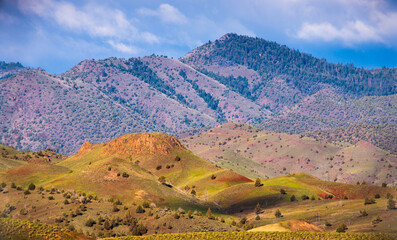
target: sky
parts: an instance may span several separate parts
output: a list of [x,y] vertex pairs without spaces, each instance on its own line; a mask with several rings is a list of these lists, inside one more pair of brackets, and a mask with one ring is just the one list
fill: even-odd
[[335,63],[344,63],[366,68],[389,67],[397,67],[397,0],[243,0],[184,0],[170,1],[148,0],[80,0],[76,1],[60,0],[0,0],[0,61],[13,62],[20,62],[25,66],[36,68],[41,67],[49,72],[58,74],[66,71],[81,61],[87,59],[102,59],[110,57],[130,58],[155,54],[176,58],[180,58],[193,49],[209,41],[214,41],[229,32],[263,38]]

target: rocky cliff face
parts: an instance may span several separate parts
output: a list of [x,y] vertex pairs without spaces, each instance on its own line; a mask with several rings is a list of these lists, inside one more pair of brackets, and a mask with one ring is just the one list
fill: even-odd
[[174,137],[161,133],[137,133],[135,134],[125,135],[119,138],[113,140],[106,144],[106,149],[105,147],[104,153],[110,155],[124,155],[124,156],[140,154],[156,154],[167,155],[171,153],[172,150],[184,148],[180,142]]

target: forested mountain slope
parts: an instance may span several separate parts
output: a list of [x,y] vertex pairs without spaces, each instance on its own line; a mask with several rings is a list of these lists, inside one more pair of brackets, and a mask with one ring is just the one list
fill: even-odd
[[154,55],[146,57],[125,59],[111,58],[100,60],[84,60],[68,71],[59,75],[50,74],[40,69],[26,69],[18,64],[2,64],[7,71],[0,83],[0,142],[15,147],[20,150],[37,150],[51,147],[65,154],[75,153],[83,142],[89,141],[99,143],[125,134],[146,131],[160,131],[173,134],[194,129],[207,129],[230,121],[250,124],[269,131],[300,133],[339,128],[360,124],[375,125],[396,124],[396,68],[368,70],[347,65],[334,64],[262,39],[228,34],[213,42],[204,44],[178,60]]

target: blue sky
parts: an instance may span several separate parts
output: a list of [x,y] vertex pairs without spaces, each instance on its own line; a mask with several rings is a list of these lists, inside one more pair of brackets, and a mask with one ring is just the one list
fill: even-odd
[[41,67],[52,73],[62,73],[84,59],[101,59],[113,56],[127,58],[155,54],[178,58],[205,42],[212,41],[230,32],[263,38],[336,63],[352,63],[356,66],[369,68],[382,67],[397,67],[397,1],[389,0],[271,0],[190,0],[168,1],[142,0],[100,0],[96,1],[90,0],[71,1],[63,0],[0,0],[0,61],[18,61],[28,67]]

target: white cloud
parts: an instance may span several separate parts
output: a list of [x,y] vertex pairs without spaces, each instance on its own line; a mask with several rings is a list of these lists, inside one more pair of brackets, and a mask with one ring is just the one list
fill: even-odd
[[337,28],[332,24],[328,22],[318,23],[304,23],[298,32],[296,37],[307,40],[315,40],[320,39],[326,41],[342,40],[344,42],[349,44],[359,42],[368,42],[370,41],[381,42],[382,40],[379,36],[376,29],[360,21],[346,23],[343,27]]
[[138,49],[133,46],[127,45],[123,43],[119,42],[114,42],[113,40],[109,40],[108,43],[116,50],[122,53],[129,54],[137,54],[139,52]]
[[[87,34],[92,37],[99,38],[106,42],[116,50],[123,53],[137,53],[137,49],[130,45],[134,42],[156,43],[160,42],[157,36],[149,32],[141,32],[130,22],[121,10],[109,8],[98,4],[88,4],[80,8],[71,3],[65,2],[60,2],[53,0],[18,0],[18,6],[22,13],[37,15],[50,21],[53,21],[64,29],[73,32],[81,34]],[[128,42],[128,45],[123,42]]]
[[150,16],[154,16],[159,18],[164,22],[168,23],[183,24],[187,22],[187,19],[184,14],[181,13],[178,9],[171,5],[167,4],[162,4],[155,10],[154,10],[146,8],[142,8],[137,11],[142,15]]
[[344,1],[341,0],[333,2],[328,2],[326,7],[316,6],[315,11],[324,15],[327,21],[303,21],[295,36],[301,39],[309,40],[313,41],[317,40],[328,41],[341,41],[348,45],[356,43],[371,42],[389,43],[390,38],[397,37],[397,13],[390,11],[387,7],[387,2],[380,0],[360,0]]

